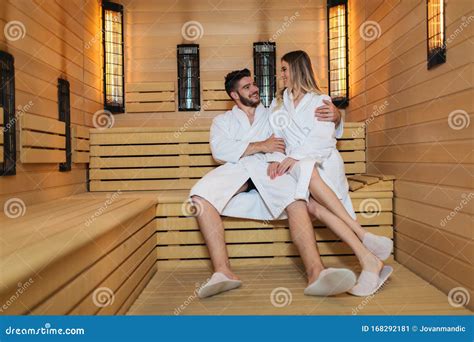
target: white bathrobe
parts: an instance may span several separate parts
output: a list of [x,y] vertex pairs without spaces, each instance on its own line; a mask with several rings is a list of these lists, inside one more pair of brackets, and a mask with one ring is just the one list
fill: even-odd
[[267,161],[275,161],[280,162],[288,156],[298,161],[289,174],[298,182],[293,198],[309,200],[309,185],[313,169],[316,165],[320,176],[339,198],[350,215],[355,218],[354,210],[349,195],[349,189],[342,158],[336,148],[336,137],[342,136],[342,125],[336,130],[333,122],[318,121],[314,116],[314,108],[324,105],[323,100],[331,100],[329,96],[312,93],[305,94],[295,109],[293,99],[289,92],[285,90],[282,104],[278,106],[276,100],[272,101],[270,120],[275,135],[284,139],[286,144],[286,154],[278,153],[267,154]]
[[[250,143],[266,140],[272,133],[269,118],[270,111],[260,104],[256,109],[254,121],[251,126],[246,114],[236,106],[230,111],[216,117],[213,121],[210,132],[210,143],[212,154],[215,160],[224,164],[211,171],[195,184],[190,192],[190,196],[197,195],[209,201],[221,215],[264,220],[281,219],[286,218],[285,208],[295,200],[293,194],[296,187],[296,182],[294,178],[288,175],[272,180],[267,176],[267,163],[265,154],[259,153],[243,157],[242,156]],[[253,190],[234,196],[236,192],[250,177],[258,191]]]

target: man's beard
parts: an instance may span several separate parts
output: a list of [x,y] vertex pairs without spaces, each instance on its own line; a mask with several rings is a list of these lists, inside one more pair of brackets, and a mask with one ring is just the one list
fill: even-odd
[[260,103],[260,98],[257,99],[259,100],[253,100],[250,98],[246,98],[242,96],[238,91],[239,98],[242,104],[248,107],[257,107]]

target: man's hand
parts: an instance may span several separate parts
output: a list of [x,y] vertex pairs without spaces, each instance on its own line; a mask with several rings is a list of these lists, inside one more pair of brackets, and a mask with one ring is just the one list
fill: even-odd
[[256,153],[267,153],[278,152],[285,153],[285,144],[283,138],[276,138],[273,133],[269,138],[263,141],[258,142],[250,143],[242,156],[247,156],[252,155]]
[[275,137],[273,133],[269,138],[261,142],[261,151],[265,153],[279,152],[284,153],[285,153],[285,143],[283,139]]
[[319,121],[323,121],[334,122],[336,126],[338,125],[341,119],[341,114],[337,107],[330,101],[326,100],[322,101],[326,104],[316,108],[315,112],[315,116]]
[[298,161],[292,158],[288,157],[285,159],[280,163],[279,164],[277,170],[277,176],[280,176],[291,170],[292,168]]
[[273,179],[277,177],[277,170],[280,163],[276,162],[271,162],[273,163],[270,163],[267,170],[267,175],[271,178],[269,179]]

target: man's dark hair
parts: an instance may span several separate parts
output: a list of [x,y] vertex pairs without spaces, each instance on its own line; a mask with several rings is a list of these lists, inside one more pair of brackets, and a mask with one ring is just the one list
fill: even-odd
[[245,68],[246,69],[231,71],[233,72],[228,73],[225,78],[225,90],[230,97],[230,93],[237,90],[237,85],[240,80],[245,77],[250,77],[251,74],[249,69]]

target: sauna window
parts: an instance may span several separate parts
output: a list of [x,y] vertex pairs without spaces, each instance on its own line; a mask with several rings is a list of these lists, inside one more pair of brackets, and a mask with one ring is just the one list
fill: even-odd
[[66,162],[59,165],[59,171],[71,171],[71,132],[70,109],[70,90],[69,81],[62,79],[58,79],[58,101],[59,121],[65,122],[65,144]]
[[435,66],[446,62],[446,52],[445,29],[445,21],[444,0],[427,0],[427,67],[430,69]]
[[13,56],[3,51],[0,51],[0,108],[1,106],[0,115],[3,111],[2,117],[0,119],[2,133],[2,140],[0,143],[0,151],[3,156],[0,160],[0,165],[1,175],[16,175],[16,128],[15,105],[15,85],[14,62]]
[[125,109],[124,102],[124,49],[123,26],[123,6],[112,2],[103,2],[102,7],[103,43],[103,71],[104,93],[104,108],[113,113],[123,113]]
[[199,45],[195,44],[183,44],[177,46],[177,59],[178,81],[178,91],[179,111],[200,111],[200,79],[199,56]]
[[347,0],[331,0],[327,2],[327,22],[328,44],[328,72],[329,94],[332,98],[332,102],[338,107],[343,108],[347,106],[349,98],[348,67],[348,29],[347,6]]
[[276,90],[276,44],[273,42],[258,42],[253,44],[254,73],[255,82],[259,88],[260,96],[262,103],[265,107],[269,107],[274,97]]

